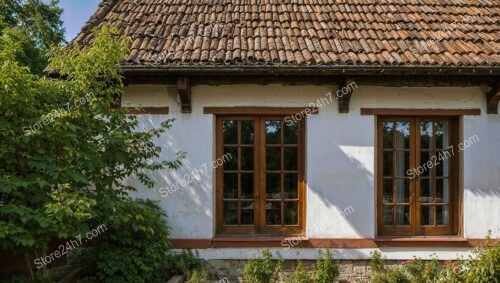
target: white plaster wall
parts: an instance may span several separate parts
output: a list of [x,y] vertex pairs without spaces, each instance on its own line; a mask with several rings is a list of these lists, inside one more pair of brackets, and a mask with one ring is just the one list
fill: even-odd
[[[372,249],[368,248],[356,249],[344,249],[342,248],[333,250],[333,257],[336,259],[370,259],[370,253],[377,250],[381,252],[390,260],[403,260],[410,259],[414,256],[424,259],[429,259],[436,258],[441,260],[467,258],[471,251],[466,248],[390,248]],[[284,259],[294,260],[298,259],[305,260],[313,260],[318,258],[319,249],[296,248],[287,250],[280,248],[273,248],[269,249],[259,248],[246,249],[240,248],[230,248],[218,249],[213,248],[209,249],[202,249],[196,250],[201,258],[206,260],[229,259],[247,259],[260,254],[267,249],[275,256],[279,255]],[[173,250],[173,252],[180,252],[180,250]]]
[[[313,238],[373,238],[376,234],[375,216],[375,116],[360,116],[360,107],[401,108],[481,108],[482,116],[464,116],[462,134],[464,140],[476,134],[481,141],[463,151],[464,220],[465,238],[483,238],[488,229],[492,229],[495,237],[500,235],[500,115],[486,115],[484,96],[478,88],[395,88],[362,86],[356,89],[352,97],[349,114],[338,114],[336,101],[320,108],[319,114],[307,117],[306,132],[307,216],[307,236]],[[182,150],[188,154],[180,170],[157,173],[153,176],[157,182],[154,190],[142,190],[137,195],[161,200],[161,206],[167,210],[173,238],[210,239],[214,234],[214,179],[210,164],[214,159],[214,115],[203,114],[203,106],[267,106],[284,107],[307,106],[336,88],[327,86],[287,86],[275,85],[259,86],[255,85],[237,86],[192,86],[192,114],[180,114],[180,105],[175,93],[170,86],[135,85],[126,88],[124,100],[130,102],[130,106],[170,106],[170,115],[143,115],[139,118],[144,127],[151,127],[168,118],[176,118],[172,128],[157,141],[165,148],[162,158],[172,158],[175,151]],[[162,187],[180,182],[184,175],[193,170],[207,168],[207,173],[167,197],[161,197],[158,190]],[[207,257],[214,256],[221,251],[206,249]],[[405,248],[400,251],[412,251]]]

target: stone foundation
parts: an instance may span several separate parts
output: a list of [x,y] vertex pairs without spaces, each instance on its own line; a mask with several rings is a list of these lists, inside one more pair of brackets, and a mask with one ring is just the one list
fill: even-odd
[[[203,263],[205,267],[210,273],[214,280],[216,279],[220,280],[226,278],[230,282],[244,282],[242,274],[238,271],[246,264],[247,260],[208,260]],[[337,282],[370,282],[370,271],[369,260],[340,260],[339,263],[340,275]],[[290,274],[295,268],[297,261],[293,260],[284,260],[284,273]],[[386,260],[386,266],[389,268],[395,268],[401,261]],[[315,263],[315,260],[301,260],[304,266],[308,266],[312,267]]]

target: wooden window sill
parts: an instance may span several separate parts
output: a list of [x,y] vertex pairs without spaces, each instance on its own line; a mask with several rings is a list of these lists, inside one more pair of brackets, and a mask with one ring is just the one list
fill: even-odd
[[413,237],[379,237],[374,239],[374,240],[378,247],[418,247],[422,246],[427,247],[467,247],[472,246],[468,239],[456,236],[415,236]]
[[[468,239],[459,237],[449,236],[387,237],[378,237],[373,239],[365,238],[308,238],[301,235],[273,236],[266,235],[244,236],[224,236],[220,235],[210,239],[172,239],[174,248],[202,249],[209,248],[273,248],[271,247],[279,248],[283,247],[296,248],[368,248],[391,247],[473,247],[481,245],[485,239]],[[498,241],[494,239],[493,243]]]

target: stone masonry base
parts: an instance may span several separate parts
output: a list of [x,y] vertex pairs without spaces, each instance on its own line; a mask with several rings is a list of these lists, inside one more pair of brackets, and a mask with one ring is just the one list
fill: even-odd
[[[214,279],[221,280],[225,280],[219,282],[244,282],[242,274],[238,271],[246,264],[247,260],[210,260],[204,261],[204,265]],[[340,271],[340,275],[337,282],[370,282],[370,271],[369,260],[340,260],[339,263]],[[284,272],[288,274],[293,271],[297,263],[295,260],[285,260],[284,265]],[[388,268],[395,268],[401,261],[397,261],[387,260],[386,263]],[[312,267],[316,261],[308,260],[302,260],[303,265]]]

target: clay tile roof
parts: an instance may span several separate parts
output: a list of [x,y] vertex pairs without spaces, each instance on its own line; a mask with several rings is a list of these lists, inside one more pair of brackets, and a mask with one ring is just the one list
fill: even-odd
[[72,43],[87,45],[92,41],[91,28],[105,24],[114,25],[119,29],[120,35],[131,37],[130,52],[122,61],[125,66],[141,65],[184,66],[224,65],[253,66],[266,65],[279,66],[398,66],[409,65],[417,67],[448,66],[459,68],[463,66],[491,67],[497,71],[500,61],[500,0],[385,0],[381,1],[365,0],[104,0]]

